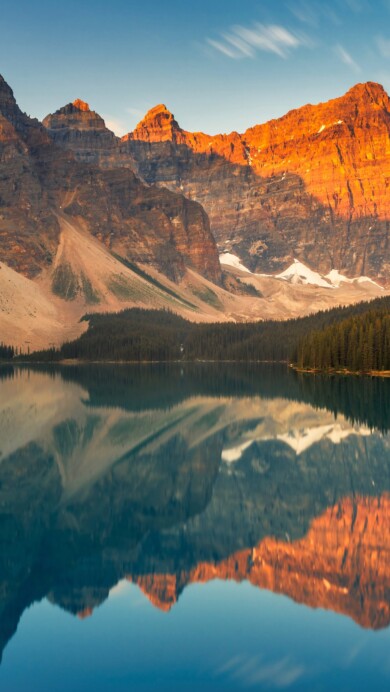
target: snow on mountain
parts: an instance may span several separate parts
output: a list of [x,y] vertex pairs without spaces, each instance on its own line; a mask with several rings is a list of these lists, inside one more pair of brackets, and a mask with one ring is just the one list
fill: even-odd
[[383,289],[380,285],[367,276],[349,278],[340,273],[338,269],[332,269],[327,275],[322,275],[306,266],[306,265],[295,258],[293,262],[289,267],[282,272],[276,275],[251,272],[248,268],[244,266],[239,257],[230,252],[222,252],[219,257],[221,264],[241,271],[253,276],[273,278],[291,283],[297,285],[311,285],[324,288],[333,289],[339,288],[343,284],[360,284],[369,283],[378,288]]
[[328,280],[333,286],[338,287],[339,287],[341,283],[353,283],[354,280],[349,278],[344,275],[343,275],[336,269],[332,269],[324,278]]
[[377,287],[382,288],[380,289],[384,290],[382,286],[381,286],[370,278],[366,276],[362,276],[360,277],[354,278],[353,281],[354,282],[361,284],[364,283],[370,283]]
[[254,274],[243,265],[240,259],[235,255],[228,252],[224,252],[219,256],[220,264],[230,266],[241,271],[251,274]]
[[336,269],[332,269],[324,278],[328,280],[334,287],[339,287],[341,283],[347,283],[352,284],[356,283],[359,284],[370,283],[378,288],[383,289],[380,285],[367,276],[362,276],[353,278],[349,278],[343,275]]
[[294,259],[294,262],[285,270],[281,273],[276,275],[275,278],[284,280],[294,284],[308,284],[326,288],[334,288],[334,286],[327,281],[323,276],[309,268],[297,259]]

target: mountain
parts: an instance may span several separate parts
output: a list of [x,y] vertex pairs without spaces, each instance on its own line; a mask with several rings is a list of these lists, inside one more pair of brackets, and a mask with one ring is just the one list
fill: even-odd
[[97,164],[101,167],[106,167],[122,165],[131,169],[135,169],[136,165],[134,161],[127,151],[121,151],[118,138],[106,126],[102,117],[90,108],[88,104],[80,99],[76,99],[73,103],[69,103],[44,119],[42,123],[47,130],[50,137],[56,144],[67,150],[72,151],[78,161],[88,163]]
[[[206,277],[218,282],[220,278],[220,267],[215,242],[210,232],[207,215],[198,203],[189,201],[181,194],[177,194],[145,184],[129,169],[104,170],[93,163],[78,160],[74,152],[58,146],[42,125],[21,112],[8,85],[0,77],[0,230],[2,241],[2,259],[7,265],[31,278],[52,265],[61,242],[64,223],[80,226],[111,251],[127,259],[148,264],[177,281],[183,276],[187,267],[191,267]],[[80,101],[68,108],[65,116],[84,124],[84,133],[98,132],[103,139],[101,147],[107,149],[114,138],[99,117],[88,110],[87,104]],[[77,292],[82,292],[84,287],[77,285]]]
[[[133,133],[119,140],[107,127],[103,119],[79,98],[46,117],[42,124],[22,113],[8,84],[0,77],[0,235],[2,242],[0,281],[0,340],[25,351],[63,343],[80,335],[86,326],[79,320],[85,313],[116,311],[133,306],[167,308],[195,321],[241,321],[298,316],[337,305],[346,305],[382,294],[381,286],[365,281],[349,281],[351,262],[329,261],[329,242],[340,251],[339,217],[333,213],[334,231],[318,226],[316,215],[302,216],[302,203],[295,197],[284,197],[283,208],[276,212],[284,229],[281,237],[278,222],[272,220],[268,250],[264,250],[261,240],[251,241],[252,234],[263,233],[265,226],[251,220],[271,216],[261,189],[264,179],[248,165],[248,148],[239,134],[212,137],[184,132],[164,105],[155,107]],[[354,259],[352,265],[361,268],[352,274],[361,277],[364,265],[368,275],[383,282],[382,269],[373,270],[371,261],[378,249],[379,264],[385,268],[388,248],[378,241],[379,215],[372,232],[373,243],[364,249],[365,262],[359,260],[354,221],[350,220],[348,248]],[[329,291],[327,278],[317,286],[302,280],[288,282],[277,277],[302,253],[310,260],[303,273],[330,270],[332,276],[340,279],[337,290]],[[316,243],[313,250],[307,237],[303,251],[297,239],[304,227]],[[201,199],[210,215],[220,246],[218,251],[205,208],[189,197]],[[220,265],[219,253],[223,262],[230,254],[238,266]],[[319,262],[317,254],[325,253],[327,260]],[[384,95],[377,109],[382,115]],[[242,226],[237,236],[237,218]],[[288,229],[293,224],[295,236]]]
[[339,288],[344,284],[352,284],[357,288],[364,285],[364,291],[374,290],[377,294],[377,290],[382,288],[379,284],[368,277],[364,276],[349,278],[342,274],[337,270],[332,270],[325,275],[315,272],[303,263],[296,259],[284,271],[277,274],[265,274],[252,272],[245,266],[237,256],[229,252],[222,252],[220,255],[220,262],[222,266],[235,274],[244,275],[250,275],[254,279],[258,279],[266,277],[285,281],[293,285],[308,285],[323,288]]
[[212,136],[184,131],[163,104],[150,110],[134,131],[122,138],[123,146],[137,163],[137,172],[146,181],[168,187],[200,202],[209,215],[212,229],[220,248],[238,256],[249,269],[255,272],[272,273],[283,271],[295,258],[324,274],[336,270],[349,277],[364,275],[384,283],[389,282],[390,262],[389,235],[390,205],[390,99],[381,85],[370,82],[356,85],[343,96],[322,104],[304,106],[276,120],[249,128],[246,132]]

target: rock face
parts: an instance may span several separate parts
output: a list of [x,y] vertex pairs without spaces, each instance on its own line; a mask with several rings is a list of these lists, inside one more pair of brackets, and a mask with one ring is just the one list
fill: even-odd
[[123,137],[121,141],[125,142],[131,140],[133,134],[135,139],[151,143],[168,141],[178,143],[186,143],[185,133],[180,127],[173,115],[164,104],[159,104],[150,110],[139,124],[134,132]]
[[[27,117],[17,106],[11,89],[0,75],[0,230],[2,257],[3,261],[29,276],[33,276],[47,263],[57,247],[59,231],[58,224],[49,201],[49,186],[45,191],[40,180],[40,167],[46,163],[48,152],[52,147],[50,139],[45,130],[38,122]],[[40,160],[38,163],[36,153],[39,148]]]
[[97,164],[101,167],[107,167],[121,165],[135,169],[135,163],[126,151],[122,157],[119,145],[119,141],[115,134],[107,128],[103,119],[100,115],[90,109],[88,104],[77,98],[73,103],[70,103],[44,118],[43,123],[53,141],[64,149],[72,151],[78,161],[91,164]]
[[69,104],[44,120],[51,138],[58,144],[73,151],[79,160],[97,163],[102,167],[129,167],[146,182],[168,188],[200,203],[209,215],[212,231],[221,249],[236,253],[251,271],[273,273],[286,268],[296,258],[324,274],[335,268],[350,277],[362,275],[388,282],[390,271],[389,229],[390,225],[390,100],[382,86],[371,82],[357,85],[341,97],[316,106],[308,105],[290,112],[282,118],[248,129],[244,134],[212,135],[184,131],[164,104],[151,109],[135,129],[120,140],[105,128],[103,120],[80,100]]
[[84,224],[86,229],[117,254],[137,262],[144,262],[155,267],[174,280],[181,279],[187,265],[217,283],[220,277],[220,268],[216,246],[210,231],[207,215],[198,203],[189,201],[184,196],[142,183],[130,169],[105,170],[93,164],[98,157],[88,149],[90,141],[98,140],[102,151],[108,153],[110,141],[115,143],[115,137],[105,127],[100,117],[90,111],[85,103],[77,101],[53,116],[50,122],[65,146],[59,148],[47,129],[21,112],[16,103],[11,88],[0,77],[0,233],[3,262],[29,277],[33,277],[52,263],[58,247],[60,238],[59,218],[65,214],[69,218],[75,217]]
[[340,98],[316,106],[308,105],[290,112],[282,118],[248,129],[245,133],[211,136],[183,131],[164,105],[153,108],[133,131],[121,139],[124,147],[137,162],[137,172],[148,182],[166,186],[200,202],[209,214],[212,230],[221,248],[233,250],[252,271],[271,272],[285,268],[295,257],[324,273],[336,268],[351,276],[364,274],[387,281],[390,271],[389,229],[390,225],[390,99],[380,84],[370,83],[357,85]]

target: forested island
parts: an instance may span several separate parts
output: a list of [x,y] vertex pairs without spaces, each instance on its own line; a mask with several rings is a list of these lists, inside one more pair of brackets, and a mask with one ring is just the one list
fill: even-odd
[[41,362],[86,361],[140,362],[145,361],[235,361],[239,362],[260,361],[287,362],[301,369],[316,370],[342,370],[354,372],[390,371],[390,296],[382,298],[346,307],[322,311],[306,317],[281,321],[269,321],[245,323],[224,323],[202,324],[190,322],[171,312],[162,310],[130,309],[118,313],[86,315],[83,319],[88,321],[88,330],[77,339],[64,344],[58,349],[53,348],[29,354],[16,354],[11,346],[0,345],[0,357],[5,360]]

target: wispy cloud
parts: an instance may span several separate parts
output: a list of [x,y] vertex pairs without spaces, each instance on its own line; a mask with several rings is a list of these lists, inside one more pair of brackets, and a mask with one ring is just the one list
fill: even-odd
[[216,39],[208,38],[207,42],[210,46],[224,55],[232,59],[249,58],[254,58],[259,50],[271,53],[283,58],[287,58],[291,50],[297,49],[301,46],[307,46],[308,42],[304,37],[292,32],[283,26],[277,25],[267,25],[259,23],[254,23],[250,28],[238,25],[234,26],[226,33],[224,33]]
[[217,41],[212,39],[208,39],[207,41],[209,45],[217,50],[227,57],[235,59],[236,58],[243,57],[242,53],[240,56],[235,50],[234,50],[227,45],[220,41]]
[[390,39],[382,37],[383,36],[377,36],[376,41],[377,45],[382,57],[386,58],[390,58]]
[[338,56],[342,62],[348,66],[357,73],[361,71],[359,64],[355,61],[351,55],[344,47],[340,45],[336,45],[334,48],[335,52]]
[[300,0],[299,2],[295,2],[289,5],[289,8],[293,15],[301,22],[313,26],[317,26],[319,19],[319,9],[317,3],[310,3],[306,0]]

